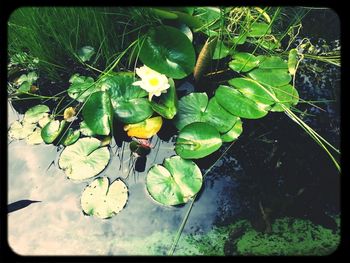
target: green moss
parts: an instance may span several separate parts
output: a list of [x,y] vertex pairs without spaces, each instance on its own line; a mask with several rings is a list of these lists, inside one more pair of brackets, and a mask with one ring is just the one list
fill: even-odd
[[339,230],[335,234],[331,230],[315,224],[307,220],[285,218],[276,220],[272,227],[272,233],[268,234],[256,232],[255,230],[250,227],[246,232],[236,243],[236,249],[239,255],[328,255],[335,251],[340,241]]

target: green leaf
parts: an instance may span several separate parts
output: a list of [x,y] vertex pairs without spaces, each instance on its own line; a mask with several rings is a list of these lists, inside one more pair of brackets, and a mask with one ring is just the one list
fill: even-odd
[[30,123],[35,123],[39,122],[42,118],[46,118],[48,115],[48,113],[50,110],[48,106],[39,104],[27,110],[24,115],[23,121]]
[[100,88],[94,84],[94,79],[90,77],[79,76],[79,74],[76,74],[71,77],[70,82],[72,83],[70,87],[68,88],[67,92],[70,97],[80,102],[84,102],[87,97],[91,94],[95,92],[100,90]]
[[109,218],[115,215],[121,211],[125,206],[127,202],[128,198],[128,191],[127,187],[124,182],[119,179],[115,180],[112,184],[109,184],[109,179],[105,177],[101,178],[98,178],[91,182],[84,190],[82,194],[80,202],[83,210],[85,214],[98,217],[104,219]]
[[297,104],[299,100],[299,95],[297,91],[292,85],[288,84],[287,85],[278,87],[271,87],[274,91],[276,97],[280,102],[281,103],[276,103],[271,109],[271,111],[276,112],[283,112],[284,110],[281,105],[282,104],[289,108],[290,107]]
[[222,144],[222,139],[221,141],[220,135],[216,128],[215,128],[209,124],[201,122],[196,122],[188,125],[183,128],[180,132],[176,142],[175,149],[176,153],[180,156],[185,159],[197,159],[202,158],[214,152],[219,149]]
[[105,92],[100,91],[94,93],[88,98],[86,103],[83,108],[82,113],[84,120],[91,130],[95,133],[101,135],[107,135],[110,133],[113,119],[113,114],[112,107],[109,94]]
[[177,19],[178,17],[173,11],[169,11],[156,8],[150,8],[149,10],[155,15],[159,18],[162,19]]
[[259,69],[283,69],[287,70],[288,68],[287,62],[284,61],[281,57],[275,56],[262,56],[262,55],[257,57],[260,62],[259,67]]
[[229,112],[234,115],[244,118],[253,119],[257,119],[263,117],[268,113],[266,105],[257,104],[256,102],[248,98],[241,93],[237,90],[228,86],[220,85],[217,89],[215,93],[215,97],[220,105]]
[[255,68],[259,65],[259,59],[253,55],[249,53],[242,52],[238,52],[233,55],[234,60],[230,61],[229,63],[229,67],[233,70],[239,72],[246,72],[251,70]]
[[81,48],[78,51],[78,55],[80,59],[84,62],[89,61],[94,54],[96,53],[94,48],[90,46],[85,46]]
[[18,89],[18,93],[19,92],[27,93],[30,92],[31,84],[28,82],[26,81],[22,83]]
[[247,36],[252,37],[260,37],[271,33],[271,28],[269,28],[269,25],[265,23],[255,22],[251,25],[251,26],[248,32]]
[[177,20],[181,22],[194,29],[195,29],[199,28],[203,26],[203,22],[199,19],[198,18],[184,12],[176,11],[172,11],[178,16]]
[[217,101],[215,97],[214,97],[209,100],[209,101],[208,105],[201,119],[202,122],[204,122],[208,123],[217,129],[220,133],[224,133],[228,131],[238,119],[238,117],[227,112]]
[[87,122],[83,121],[80,123],[80,127],[79,131],[80,131],[82,135],[88,136],[92,136],[96,135],[89,127],[86,123]]
[[237,122],[236,122],[230,130],[226,133],[221,135],[221,138],[223,142],[231,142],[237,139],[243,131],[242,123],[241,119],[238,118]]
[[153,110],[163,117],[167,119],[173,119],[177,112],[178,101],[174,82],[170,77],[169,82],[170,86],[166,93],[161,94],[160,98],[158,102],[151,101],[150,103]]
[[230,50],[229,49],[222,41],[218,41],[215,48],[213,56],[213,60],[220,59],[224,58],[229,55]]
[[221,25],[218,23],[221,17],[221,12],[219,8],[215,7],[196,7],[194,12],[194,16],[202,21],[203,24],[202,27],[204,33],[207,33],[208,29],[212,31],[216,29]]
[[41,131],[41,135],[45,143],[49,144],[54,142],[56,139],[61,133],[65,127],[66,123],[66,121],[52,120],[46,124],[42,129]]
[[264,84],[276,87],[281,86],[288,84],[291,80],[291,77],[286,70],[282,69],[262,69],[258,68],[249,72],[248,75],[255,80],[263,84]]
[[68,178],[75,180],[83,180],[88,179],[95,176],[104,170],[108,163],[110,158],[110,153],[107,147],[100,147],[101,143],[98,139],[90,137],[81,138],[73,144],[66,147],[62,152],[59,158],[59,167],[64,170]]
[[62,144],[65,146],[71,145],[72,144],[78,140],[80,136],[80,130],[74,130],[71,128],[69,128],[64,136],[64,138],[62,138]]
[[183,159],[179,156],[172,156],[174,157],[164,159],[163,166],[155,164],[151,167],[147,174],[146,181],[146,186],[149,193],[153,199],[161,204],[170,206],[173,205],[177,205],[185,203],[196,194],[198,193],[201,188],[203,179],[201,172],[197,165],[193,161]]
[[179,30],[186,35],[191,42],[193,41],[193,34],[190,28],[185,24],[180,24],[178,27]]
[[33,132],[36,126],[36,125],[31,123],[25,122],[14,121],[11,125],[8,131],[8,134],[10,138],[20,140],[25,138],[31,135]]
[[101,85],[105,88],[110,95],[112,105],[116,118],[125,123],[137,123],[142,121],[150,117],[153,113],[152,107],[148,99],[144,98],[148,93],[144,90],[137,86],[132,85],[135,81],[133,73],[123,72],[124,73],[119,73],[114,76],[106,77],[103,81]]
[[232,41],[234,45],[241,45],[245,43],[247,36],[247,34],[245,33],[237,36],[235,36],[233,37]]
[[288,56],[288,70],[291,75],[294,75],[296,71],[296,67],[297,63],[298,53],[296,49],[291,49]]
[[43,140],[41,136],[41,128],[38,128],[38,127],[27,137],[26,138],[26,143],[32,145],[40,144],[44,141]]
[[270,96],[268,92],[269,92],[273,95],[275,94],[274,93],[272,89],[264,86],[253,80],[248,78],[235,78],[228,81],[229,84],[234,87],[238,90],[246,97],[256,102],[261,104],[270,105],[274,104],[274,99]]
[[146,65],[156,71],[174,79],[181,79],[192,73],[195,65],[195,53],[192,44],[185,34],[173,27],[167,26],[159,26],[155,28],[151,28],[146,35],[139,55],[141,61]]
[[[16,85],[20,86],[26,82],[27,83],[26,85],[30,87],[38,78],[37,74],[35,72],[31,72],[26,75],[27,74],[22,74],[15,82]],[[23,87],[22,89],[24,89]]]
[[187,125],[194,122],[200,122],[202,118],[202,115],[206,109],[206,108],[208,104],[208,97],[206,93],[190,93],[190,94],[183,97],[179,100],[178,107],[178,112],[174,120],[174,125],[175,123],[176,128],[180,130]]

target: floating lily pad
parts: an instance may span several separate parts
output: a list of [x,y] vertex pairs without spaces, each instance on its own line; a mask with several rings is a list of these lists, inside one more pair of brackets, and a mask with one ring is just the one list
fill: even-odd
[[82,121],[80,124],[80,129],[79,129],[82,135],[89,136],[97,135],[87,126],[87,125],[85,121]]
[[28,123],[36,123],[43,118],[48,116],[48,113],[50,110],[48,106],[39,104],[41,105],[37,105],[27,110],[24,115],[23,121],[27,122]]
[[262,69],[258,68],[249,72],[248,75],[255,80],[263,84],[264,84],[276,87],[281,86],[288,84],[291,80],[291,76],[286,70],[282,69]]
[[238,90],[246,97],[256,102],[257,103],[265,104],[266,105],[270,105],[274,104],[274,100],[273,98],[269,93],[273,94],[274,96],[274,92],[271,88],[267,87],[266,87],[255,81],[251,79],[247,78],[235,78],[228,81],[229,84],[234,87]]
[[221,138],[223,142],[231,142],[237,139],[243,131],[242,122],[239,118],[238,119],[231,129],[226,133],[221,135]]
[[27,137],[26,138],[26,143],[29,144],[34,145],[43,143],[43,140],[41,136],[41,128],[37,128]]
[[63,119],[63,121],[56,120],[52,120],[46,124],[42,129],[41,131],[41,135],[45,143],[49,144],[54,142],[58,137],[61,133],[65,127],[66,123]]
[[154,135],[157,134],[160,129],[162,125],[162,117],[158,116],[156,117],[150,118],[143,121],[139,123],[132,124],[128,124],[124,126],[124,131],[127,131],[127,135],[131,137],[134,137],[146,139],[150,138]]
[[268,109],[265,105],[256,103],[256,102],[248,98],[241,93],[236,89],[227,86],[221,85],[216,89],[215,95],[218,103],[226,110],[232,114],[244,118],[253,119],[257,119],[263,117],[268,113]]
[[31,123],[25,122],[14,121],[11,125],[8,131],[8,134],[10,138],[19,140],[24,139],[33,133],[34,129],[35,129],[36,125]]
[[286,61],[284,61],[281,57],[275,56],[258,56],[259,62],[260,60],[259,69],[283,69],[287,70],[288,69],[288,65]]
[[163,163],[163,166],[159,165],[153,165],[148,172],[146,179],[146,186],[149,193],[154,200],[164,205],[168,205],[168,206],[181,204],[185,203],[196,194],[198,193],[202,185],[202,175],[200,170],[196,164],[189,160],[184,160],[179,156],[175,156],[170,158],[166,158]]
[[229,63],[229,67],[233,70],[239,72],[247,72],[255,68],[259,65],[259,59],[253,55],[249,53],[243,52],[238,52],[233,55],[234,60],[230,61]]
[[74,130],[71,128],[69,128],[64,136],[61,141],[64,146],[67,146],[72,144],[78,140],[80,136],[80,130]]
[[174,123],[176,127],[180,130],[187,125],[194,122],[200,122],[202,118],[202,115],[206,109],[208,104],[208,97],[206,93],[194,93],[194,92],[187,95],[185,96],[180,99],[178,105],[178,112],[174,120]]
[[158,102],[151,101],[150,103],[153,110],[163,117],[167,119],[173,119],[177,112],[178,102],[175,86],[174,82],[170,77],[169,82],[170,86],[166,93],[163,93],[160,97]]
[[111,129],[113,118],[113,112],[109,94],[103,91],[99,91],[92,94],[87,100],[83,108],[82,113],[84,120],[87,125],[95,134],[102,135],[108,135]]
[[225,58],[225,57],[229,55],[230,51],[230,50],[222,41],[218,41],[214,51],[213,58],[214,60],[219,59]]
[[85,46],[81,48],[78,51],[78,55],[80,59],[84,62],[89,61],[94,54],[96,53],[94,48],[90,46]]
[[297,104],[299,100],[299,95],[297,91],[292,85],[288,84],[288,85],[273,88],[276,98],[280,101],[274,105],[271,109],[271,111],[276,112],[280,112],[284,111],[283,107],[280,105],[282,104],[289,108],[294,105],[298,105]]
[[202,158],[214,152],[219,149],[222,144],[222,139],[221,141],[220,135],[216,128],[215,128],[209,124],[201,122],[196,122],[188,125],[183,128],[180,132],[176,142],[175,149],[176,153],[180,156],[185,159],[197,159]]
[[76,74],[71,77],[70,82],[72,83],[70,87],[68,88],[67,92],[70,97],[80,102],[84,102],[85,100],[90,94],[100,90],[100,86],[99,88],[94,82],[94,79],[90,77],[79,76],[79,74]]
[[153,114],[153,110],[150,103],[147,98],[143,98],[149,94],[144,90],[137,86],[132,85],[135,81],[133,73],[124,72],[126,73],[120,73],[114,76],[106,77],[102,85],[108,85],[108,93],[110,94],[111,102],[116,118],[120,120],[121,122],[130,124],[131,123],[137,123],[142,121],[148,118]]
[[91,182],[84,190],[81,197],[81,206],[85,214],[98,217],[104,219],[109,218],[115,215],[121,211],[125,206],[127,202],[128,198],[128,191],[127,187],[124,182],[119,179],[115,180],[112,184],[109,184],[108,178],[104,177],[102,178],[98,178]]
[[66,147],[62,152],[59,159],[59,167],[64,170],[68,178],[75,180],[84,180],[95,176],[104,170],[108,163],[110,158],[110,153],[107,147],[100,147],[101,143],[98,139],[90,137],[82,138],[78,140],[73,144]]
[[259,22],[254,22],[251,26],[249,31],[248,32],[248,36],[251,37],[260,37],[271,33],[271,29],[268,24]]
[[186,35],[176,28],[169,26],[158,26],[160,27],[151,28],[146,35],[139,54],[140,60],[146,65],[156,71],[174,79],[181,79],[192,73],[195,65],[195,52],[191,42]]

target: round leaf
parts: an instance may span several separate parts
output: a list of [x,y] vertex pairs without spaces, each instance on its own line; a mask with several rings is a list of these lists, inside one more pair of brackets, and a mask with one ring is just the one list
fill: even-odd
[[175,150],[178,155],[185,159],[197,159],[202,158],[214,152],[219,149],[222,144],[222,139],[221,141],[220,135],[216,128],[215,128],[209,124],[201,122],[196,122],[188,125],[183,128],[180,132],[176,142]]
[[127,131],[127,135],[131,137],[134,137],[146,139],[150,138],[154,135],[157,134],[160,129],[162,125],[162,117],[158,116],[156,117],[150,118],[143,121],[139,123],[125,125],[124,127],[124,131]]
[[33,145],[42,143],[43,141],[43,140],[41,136],[41,128],[36,128],[33,133],[32,133],[27,137],[26,138],[26,143],[29,144]]
[[218,103],[225,109],[232,114],[244,118],[253,119],[257,119],[265,116],[268,112],[265,105],[258,104],[254,101],[248,98],[241,93],[237,90],[228,86],[220,85],[217,89],[215,93],[216,98]]
[[241,52],[237,53],[235,53],[233,57],[235,59],[230,62],[229,63],[229,67],[233,70],[239,72],[245,72],[249,71],[253,69],[259,65],[259,59],[253,55],[249,53]]
[[156,71],[174,79],[181,79],[189,75],[193,71],[195,63],[195,52],[191,42],[184,33],[174,27],[166,26],[160,26],[155,28],[151,28],[145,37],[139,56],[141,61],[146,65]]
[[288,85],[273,88],[276,98],[280,101],[274,105],[271,109],[271,111],[276,112],[280,112],[284,111],[283,107],[280,105],[282,104],[289,108],[290,107],[297,104],[299,100],[299,95],[297,91],[292,85],[288,84]]
[[184,160],[179,156],[175,156],[170,158],[166,158],[162,164],[165,166],[157,165],[152,166],[148,172],[146,179],[146,186],[149,193],[154,200],[164,205],[176,205],[185,203],[192,197],[199,192],[202,185],[202,175],[200,170],[196,164],[189,160]]
[[288,69],[288,65],[281,57],[275,56],[260,56],[256,57],[258,58],[260,62],[259,69],[283,69],[287,70]]
[[227,54],[228,56],[230,51],[229,49],[222,41],[218,41],[214,51],[213,58],[214,60],[219,59],[221,59],[227,56]]
[[35,123],[39,122],[39,120],[49,115],[46,113],[50,111],[50,110],[48,106],[39,104],[41,105],[37,105],[27,110],[24,115],[23,121],[27,122],[28,123]]
[[52,120],[46,124],[42,129],[41,131],[41,135],[45,143],[49,144],[54,142],[59,135],[63,130],[65,126],[66,122],[64,120],[60,122],[59,120]]
[[257,103],[259,103],[267,105],[272,105],[274,102],[273,98],[269,95],[270,92],[273,96],[274,94],[273,89],[263,86],[257,82],[251,79],[247,78],[235,78],[230,80],[227,82],[238,90],[246,97],[256,102]]
[[75,180],[84,180],[95,176],[101,172],[107,165],[109,161],[110,157],[110,153],[107,147],[100,147],[101,143],[98,139],[90,137],[82,138],[78,140],[73,144],[66,147],[62,152],[59,159],[59,167],[64,170],[68,178]]
[[25,138],[32,134],[36,126],[36,125],[31,123],[25,122],[14,121],[11,125],[9,129],[8,134],[10,138],[20,140]]
[[100,88],[94,83],[94,79],[90,77],[78,76],[80,75],[76,74],[71,77],[70,82],[72,83],[70,87],[68,88],[67,92],[70,97],[80,102],[84,102],[85,100],[90,94],[100,90]]
[[101,135],[109,135],[113,119],[113,113],[109,95],[105,92],[100,91],[94,93],[88,98],[86,103],[82,111],[83,116],[84,120],[91,130],[95,133]]
[[239,118],[237,121],[230,130],[226,133],[221,135],[221,138],[223,142],[231,142],[235,140],[239,137],[243,130],[242,123],[242,122]]
[[288,84],[291,80],[291,76],[286,70],[282,69],[262,69],[258,68],[249,72],[248,75],[255,80],[264,84],[276,87],[281,86]]
[[112,184],[109,185],[109,180],[105,177],[101,178],[98,178],[91,182],[84,190],[81,197],[81,206],[85,214],[98,217],[103,219],[112,217],[121,211],[125,206],[127,202],[128,196],[128,191],[126,186],[124,182],[119,179],[115,180]]
[[64,146],[67,146],[72,144],[78,140],[80,136],[80,132],[79,130],[75,130],[75,131],[71,128],[69,128],[66,133],[63,139],[62,138],[62,142]]
[[174,123],[176,127],[180,130],[187,125],[194,122],[200,122],[202,117],[202,115],[207,107],[208,103],[208,97],[206,93],[190,93],[190,94],[183,97],[179,100],[178,107],[178,112],[174,120]]
[[269,25],[265,23],[256,22],[252,24],[249,31],[248,32],[248,36],[251,37],[260,37],[271,33],[271,28],[269,28]]

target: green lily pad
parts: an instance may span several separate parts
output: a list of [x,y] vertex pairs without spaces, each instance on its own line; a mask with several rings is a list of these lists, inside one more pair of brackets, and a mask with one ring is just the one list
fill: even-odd
[[213,56],[214,61],[215,60],[224,58],[229,55],[230,51],[230,50],[222,41],[218,41],[215,48]]
[[39,104],[41,105],[37,105],[27,110],[24,115],[23,121],[30,123],[35,123],[39,122],[42,118],[47,117],[50,110],[48,106]]
[[227,86],[221,85],[216,89],[215,95],[218,103],[226,110],[232,114],[244,118],[253,119],[257,119],[265,116],[268,112],[268,108],[262,104],[258,104],[254,101],[248,98],[236,89]]
[[263,84],[264,84],[276,87],[281,86],[288,84],[291,80],[291,76],[286,70],[282,69],[262,69],[258,68],[249,72],[248,75],[255,80]]
[[216,128],[215,128],[209,124],[201,122],[196,122],[188,125],[183,128],[180,132],[176,142],[175,149],[176,153],[180,156],[185,159],[197,159],[202,158],[214,152],[220,148],[222,144],[222,139],[221,141],[220,135]]
[[81,206],[85,214],[91,216],[95,216],[104,219],[109,218],[115,215],[121,211],[125,206],[127,202],[128,198],[128,191],[127,187],[124,182],[119,179],[115,180],[112,184],[109,184],[108,178],[104,177],[102,178],[98,178],[91,182],[84,190],[81,197]]
[[95,92],[100,90],[100,88],[94,83],[94,79],[90,77],[79,76],[79,74],[75,74],[71,77],[70,81],[71,85],[67,90],[68,95],[72,98],[80,102],[84,102],[87,97],[91,94]]
[[179,102],[179,110],[176,116],[174,124],[180,130],[187,125],[194,122],[206,122],[215,127],[219,132],[224,133],[228,131],[236,121],[237,117],[233,115],[228,112],[222,107],[217,103],[215,98],[211,98],[208,103],[208,98],[206,93],[192,93],[181,98]]
[[26,138],[26,143],[32,145],[40,144],[43,143],[43,140],[41,136],[41,128],[37,128],[27,137]]
[[276,98],[280,101],[274,105],[271,109],[271,111],[276,112],[283,112],[284,110],[282,106],[280,105],[282,104],[289,108],[292,106],[297,105],[297,104],[299,100],[299,95],[297,91],[292,85],[288,84],[287,85],[273,88]]
[[89,61],[94,54],[96,53],[94,48],[90,46],[85,46],[81,48],[78,51],[78,55],[80,59],[84,62]]
[[62,120],[63,121],[56,120],[52,120],[46,124],[42,129],[41,131],[41,135],[45,143],[49,144],[54,142],[58,137],[61,133],[65,127],[66,123],[66,121]]
[[193,92],[188,95],[185,96],[180,99],[178,105],[178,112],[174,120],[174,123],[176,127],[180,130],[187,125],[194,122],[200,122],[202,118],[202,115],[206,109],[208,104],[208,97],[206,93],[197,93]]
[[67,146],[72,144],[78,140],[80,136],[80,130],[73,130],[73,128],[69,128],[64,136],[61,141],[64,146]]
[[15,84],[19,86],[20,86],[24,83],[26,82],[30,87],[38,78],[37,74],[34,72],[30,72],[27,74],[23,74],[16,80]]
[[153,110],[163,117],[167,119],[173,119],[177,112],[178,101],[174,82],[170,77],[169,82],[170,86],[166,93],[163,93],[160,97],[159,102],[157,102],[151,101],[150,103]]
[[24,139],[33,133],[34,130],[36,126],[36,124],[25,122],[14,121],[11,125],[8,131],[8,134],[10,138],[19,140]]
[[281,57],[275,56],[258,56],[259,62],[260,60],[259,69],[283,69],[287,70],[288,69],[288,65],[286,61],[284,61]]
[[96,135],[89,127],[86,123],[87,122],[83,121],[80,123],[80,127],[79,131],[80,131],[82,135],[87,136],[92,136]]
[[259,65],[259,59],[253,55],[249,53],[243,52],[238,52],[233,55],[234,60],[230,61],[229,63],[229,67],[233,70],[239,72],[247,72],[255,68]]
[[228,81],[229,84],[234,87],[238,90],[246,97],[256,102],[261,104],[270,105],[274,104],[274,100],[272,96],[269,95],[270,92],[274,96],[274,92],[271,88],[263,86],[257,82],[251,79],[247,78],[235,78]]
[[236,36],[235,35],[232,39],[233,44],[236,45],[241,45],[245,43],[247,36],[247,34],[246,33]]
[[85,122],[94,133],[100,135],[107,135],[110,133],[113,119],[113,114],[112,107],[109,94],[103,91],[99,91],[92,94],[87,100],[83,108],[82,113]]
[[146,35],[139,55],[140,60],[146,65],[156,71],[174,79],[181,79],[192,73],[195,65],[195,52],[191,42],[184,33],[174,27],[166,26],[160,26],[155,28],[151,28]]
[[95,176],[104,170],[108,163],[110,158],[110,153],[107,147],[100,147],[101,143],[98,139],[90,137],[81,138],[73,144],[66,147],[62,152],[59,159],[59,167],[64,170],[68,178],[75,180],[83,180],[88,179]]
[[198,193],[201,188],[203,179],[201,172],[197,165],[193,161],[183,159],[179,156],[175,156],[170,158],[166,158],[163,163],[163,166],[159,165],[153,165],[147,173],[146,182],[146,186],[149,193],[153,199],[161,204],[170,206],[173,205],[177,205],[185,203],[196,194]]
[[231,129],[226,133],[221,135],[221,138],[223,142],[231,142],[237,139],[243,131],[242,123],[241,119],[238,118],[238,119]]
[[247,36],[252,37],[260,37],[271,33],[271,29],[268,24],[259,22],[254,22],[251,26],[249,31],[248,32]]
[[108,85],[108,91],[107,91],[110,95],[111,102],[115,115],[117,119],[124,123],[137,123],[142,121],[148,118],[153,114],[153,110],[150,103],[147,98],[143,98],[149,94],[138,86],[131,85],[135,82],[134,73],[125,72],[119,73],[114,76],[106,77],[102,85]]

